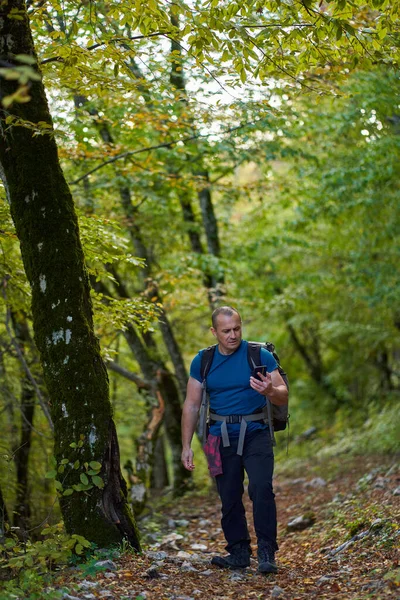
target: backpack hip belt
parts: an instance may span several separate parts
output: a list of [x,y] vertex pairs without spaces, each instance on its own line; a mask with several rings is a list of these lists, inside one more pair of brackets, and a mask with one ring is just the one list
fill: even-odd
[[227,425],[228,424],[240,423],[240,430],[237,450],[237,454],[241,456],[243,452],[244,441],[247,428],[247,422],[258,421],[263,421],[265,422],[269,420],[268,408],[265,405],[260,412],[258,412],[246,415],[219,415],[210,411],[209,416],[211,420],[221,422],[221,435],[224,447],[229,447],[230,443]]

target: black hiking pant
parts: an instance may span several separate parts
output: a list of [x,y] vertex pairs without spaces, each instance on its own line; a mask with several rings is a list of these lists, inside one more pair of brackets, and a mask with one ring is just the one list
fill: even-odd
[[269,430],[265,429],[246,433],[242,457],[237,454],[237,448],[238,438],[230,438],[230,447],[223,447],[221,439],[220,448],[222,463],[223,473],[216,477],[217,488],[222,502],[222,515],[221,524],[227,543],[226,549],[229,553],[236,544],[250,544],[250,539],[242,497],[244,490],[244,472],[246,471],[249,481],[248,492],[253,504],[253,511],[254,523],[258,544],[267,543],[274,550],[279,549],[276,542],[277,532],[277,523],[275,499],[272,483],[274,460],[273,450]]

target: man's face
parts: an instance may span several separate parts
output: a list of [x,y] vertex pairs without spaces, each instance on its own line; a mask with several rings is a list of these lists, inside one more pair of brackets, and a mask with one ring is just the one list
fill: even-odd
[[239,346],[242,339],[242,326],[240,318],[236,312],[231,316],[220,314],[217,317],[216,328],[211,327],[211,331],[218,341],[220,351],[225,354],[232,354]]

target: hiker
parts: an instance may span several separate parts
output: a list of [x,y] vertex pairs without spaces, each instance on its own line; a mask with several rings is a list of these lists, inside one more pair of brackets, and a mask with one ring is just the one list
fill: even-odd
[[[244,474],[245,470],[249,480],[248,492],[253,504],[254,522],[258,545],[258,572],[263,573],[276,573],[275,552],[278,548],[276,540],[277,531],[276,510],[272,482],[274,460],[272,443],[273,433],[269,429],[265,415],[266,395],[274,405],[286,405],[288,401],[288,390],[278,370],[274,356],[264,348],[260,349],[262,365],[266,365],[266,373],[253,378],[247,357],[249,342],[242,340],[242,321],[239,313],[235,308],[224,306],[213,311],[211,331],[217,342],[206,379],[207,388],[210,398],[210,428],[205,447],[211,474],[215,476],[216,483],[222,506],[222,516],[221,523],[227,544],[228,556],[215,556],[210,563],[222,568],[233,569],[245,568],[250,565],[251,548],[244,507],[242,502]],[[196,428],[199,410],[202,402],[202,354],[207,350],[201,350],[192,361],[182,416],[182,463],[187,470],[194,470],[191,442]]]

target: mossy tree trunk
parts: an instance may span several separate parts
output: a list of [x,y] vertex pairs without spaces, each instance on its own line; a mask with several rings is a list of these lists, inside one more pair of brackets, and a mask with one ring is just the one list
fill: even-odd
[[[77,220],[70,191],[59,164],[50,115],[42,81],[33,81],[29,90],[30,101],[22,104],[14,102],[8,109],[0,108],[0,169],[20,244],[25,270],[32,289],[32,310],[35,339],[40,354],[54,422],[55,454],[58,465],[65,460],[64,471],[57,475],[62,485],[60,503],[67,531],[80,534],[101,546],[108,546],[126,537],[135,548],[140,549],[138,533],[126,501],[126,486],[120,470],[118,443],[110,405],[107,373],[100,355],[99,343],[94,334],[89,282],[80,241]],[[15,55],[24,54],[36,58],[25,3],[20,0],[5,1],[0,4],[0,46],[3,50],[2,60],[11,68],[15,63]],[[49,125],[48,133],[34,137],[28,128],[14,126],[7,117],[38,123],[43,122]],[[102,464],[99,474],[105,484],[103,488],[96,486],[90,473],[88,486],[84,484],[87,474],[84,464],[93,461]],[[15,93],[16,82],[5,79],[2,83],[3,96]],[[62,495],[67,488],[71,495]]]

